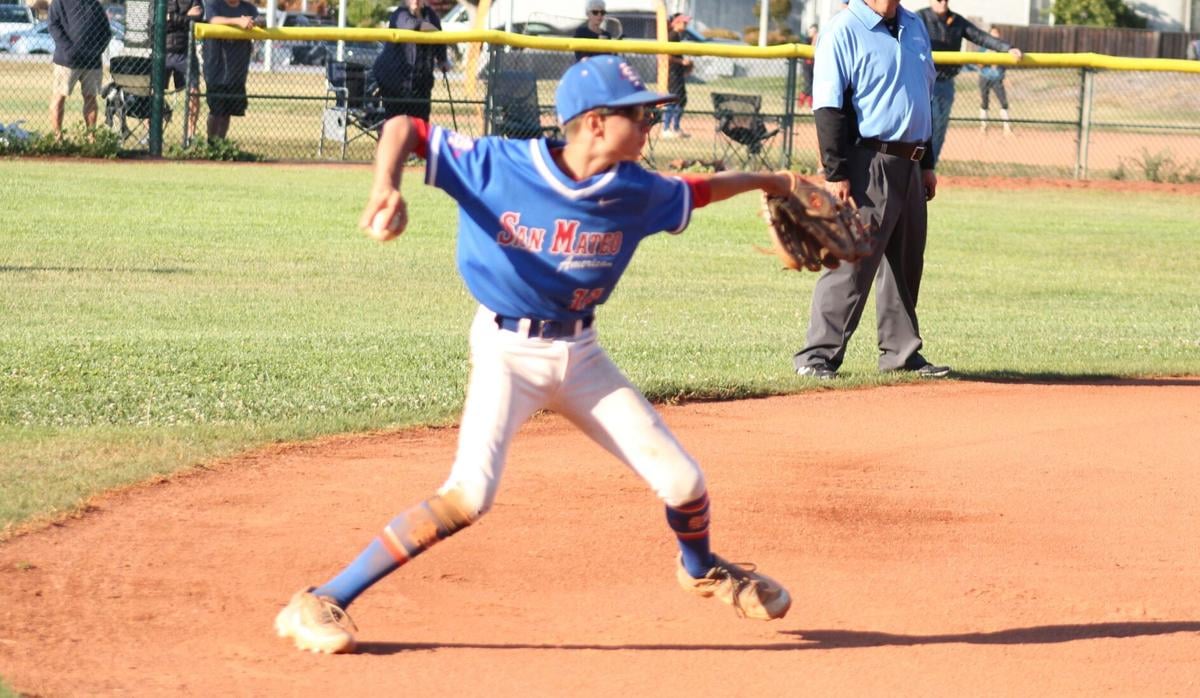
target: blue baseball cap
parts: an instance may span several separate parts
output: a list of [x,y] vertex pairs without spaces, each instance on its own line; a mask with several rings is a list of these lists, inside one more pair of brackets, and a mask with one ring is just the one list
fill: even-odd
[[677,101],[677,96],[648,90],[632,66],[618,57],[607,55],[599,55],[574,63],[562,76],[556,92],[556,109],[560,123],[565,124],[576,117],[590,110],[602,107],[623,107],[641,105],[654,105]]

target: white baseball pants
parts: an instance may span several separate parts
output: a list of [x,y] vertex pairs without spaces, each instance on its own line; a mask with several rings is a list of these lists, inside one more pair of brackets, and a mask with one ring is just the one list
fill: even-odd
[[638,473],[666,505],[677,506],[693,501],[705,492],[704,478],[696,462],[686,453],[653,407],[614,364],[599,344],[594,326],[566,339],[527,338],[519,333],[498,328],[493,311],[480,306],[470,332],[471,373],[461,423],[456,459],[441,494],[456,489],[473,520],[491,507],[501,479],[509,445],[518,428],[540,409],[550,409],[564,416],[595,441]]

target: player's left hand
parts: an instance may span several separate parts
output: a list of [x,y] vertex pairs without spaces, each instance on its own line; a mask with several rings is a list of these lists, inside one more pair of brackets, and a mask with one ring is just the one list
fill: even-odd
[[407,226],[407,208],[406,203],[399,191],[393,190],[380,190],[373,193],[360,218],[359,225],[371,237],[381,242],[387,242],[399,236]]
[[930,201],[935,198],[937,189],[937,177],[934,170],[929,169],[927,170],[922,170],[922,176],[926,201]]
[[1023,56],[1023,52],[1018,48],[1014,47],[1009,50],[1009,54],[1013,56],[1017,61],[1021,60]]

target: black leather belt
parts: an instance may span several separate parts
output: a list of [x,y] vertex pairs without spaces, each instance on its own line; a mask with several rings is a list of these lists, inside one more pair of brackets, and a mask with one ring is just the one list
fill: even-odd
[[547,320],[527,318],[517,318],[495,315],[495,321],[498,328],[514,332],[530,338],[557,339],[572,337],[591,327],[594,322],[594,315],[575,320]]
[[917,162],[921,161],[925,153],[925,147],[924,143],[888,142],[870,138],[858,140],[858,145],[885,154],[903,158]]

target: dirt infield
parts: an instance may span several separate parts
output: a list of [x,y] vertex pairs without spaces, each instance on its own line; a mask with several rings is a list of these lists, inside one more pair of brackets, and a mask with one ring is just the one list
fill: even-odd
[[[0,673],[17,690],[33,695],[652,695],[1194,695],[1200,692],[1200,547],[1195,543],[1200,524],[1200,378],[1060,384],[958,381],[665,408],[663,414],[707,470],[714,504],[715,549],[735,559],[750,559],[790,587],[795,602],[790,616],[773,624],[739,620],[728,607],[682,593],[672,578],[673,544],[660,506],[639,480],[555,416],[537,419],[518,435],[497,507],[486,519],[385,580],[353,606],[363,645],[358,656],[328,657],[300,653],[272,635],[271,618],[296,588],[324,580],[362,547],[395,513],[439,484],[453,453],[456,430],[429,430],[333,440],[252,454],[180,477],[101,498],[87,516],[0,545]],[[828,424],[829,437],[814,438],[811,424]]]

